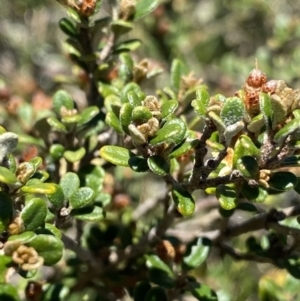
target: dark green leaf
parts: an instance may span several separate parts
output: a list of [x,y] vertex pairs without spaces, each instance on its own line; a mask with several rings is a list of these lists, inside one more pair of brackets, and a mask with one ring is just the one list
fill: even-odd
[[38,252],[39,256],[43,257],[44,259],[44,265],[49,266],[53,265],[58,262],[61,258],[63,254],[64,245],[63,245],[62,241],[55,236],[53,235],[49,235],[41,234],[36,236],[29,242],[26,244],[30,247],[32,247]]
[[[126,84],[123,88],[121,92],[121,102],[124,103],[129,103],[128,94],[130,91],[134,91],[139,97],[142,92],[139,85],[133,82],[129,82],[131,83]],[[142,102],[139,102],[139,106],[141,103]],[[142,99],[141,98],[141,97],[138,98]]]
[[223,185],[219,185],[216,190],[216,197],[217,197],[222,208],[226,210],[230,210],[235,208],[236,206],[237,197],[236,194],[235,189],[228,186],[221,184]]
[[166,291],[163,287],[158,286],[150,289],[147,293],[144,300],[147,301],[168,301],[168,297]]
[[193,214],[195,209],[195,203],[193,198],[189,192],[183,187],[180,184],[176,183],[173,186],[172,192],[172,196],[175,203],[177,209],[180,214],[184,216],[189,216]]
[[59,22],[59,26],[62,31],[66,34],[71,37],[73,37],[77,38],[78,36],[78,34],[75,26],[73,22],[66,18],[62,18]]
[[162,143],[166,143],[169,144],[173,143],[176,145],[180,143],[181,143],[185,136],[187,129],[186,123],[180,119],[174,119],[166,122],[162,128],[156,133],[156,135],[150,142],[151,145],[157,145]]
[[59,90],[54,94],[53,99],[53,109],[56,113],[57,115],[61,116],[61,111],[62,107],[64,107],[69,110],[73,109],[74,107],[74,102],[70,94],[63,90]]
[[134,63],[132,58],[130,54],[126,52],[125,53],[121,53],[119,56],[121,63],[118,70],[119,77],[121,78],[124,83],[131,81],[133,78],[133,73]]
[[13,214],[13,202],[9,195],[9,194],[6,193],[2,191],[0,191],[0,233],[1,233],[6,230],[7,230],[7,227],[11,221]]
[[164,119],[166,119],[173,114],[176,110],[178,106],[178,101],[174,100],[168,100],[164,102],[161,107],[161,113],[163,114],[160,116]]
[[[183,74],[183,65],[182,61],[178,59],[174,59],[172,62],[171,69],[171,79],[172,89],[177,93],[179,90],[180,86],[181,78]],[[144,0],[144,2],[148,2],[150,3],[152,1],[146,1]]]
[[70,205],[73,209],[76,209],[84,207],[89,205],[93,202],[94,196],[94,192],[91,188],[87,187],[81,187],[72,194],[69,199]]
[[287,166],[296,166],[294,167],[300,166],[300,156],[298,155],[294,155],[289,157],[288,157],[281,162],[281,165],[282,167]]
[[[48,198],[51,203],[54,207],[58,209],[62,207],[64,203],[65,199],[65,197],[63,189],[59,185],[55,184],[56,189],[55,193],[48,195]],[[73,183],[70,185],[72,186],[75,184]]]
[[4,251],[5,255],[7,255],[11,256],[14,251],[21,245],[28,243],[30,241],[36,236],[34,232],[30,231],[27,231],[17,235],[13,235],[9,236],[8,240],[4,245]]
[[106,116],[105,121],[108,125],[112,127],[117,133],[122,134],[123,132],[123,130],[119,119],[116,114],[112,111],[109,111]]
[[270,187],[280,191],[285,191],[291,189],[292,189],[296,186],[298,182],[297,178],[293,173],[289,172],[276,172],[270,176],[270,181],[269,179],[268,183],[270,186]]
[[64,146],[60,144],[54,144],[50,146],[50,154],[54,160],[58,160],[62,158],[63,156],[63,154],[65,150]]
[[174,275],[169,266],[164,263],[158,256],[154,255],[150,255],[146,256],[147,259],[146,264],[149,270],[148,275],[149,273],[149,280],[154,283],[168,288],[174,287],[175,283],[175,280]]
[[236,166],[243,176],[250,179],[255,179],[258,177],[259,171],[259,167],[257,162],[253,157],[249,156],[243,156],[237,160],[237,162]]
[[269,95],[264,93],[260,93],[259,99],[260,103],[260,109],[264,117],[265,124],[267,128],[271,129],[272,127],[272,123],[274,119],[274,115],[272,106],[271,99]]
[[29,201],[26,204],[22,211],[21,215],[21,219],[22,219],[24,224],[25,230],[29,231],[33,231],[44,224],[47,213],[47,206],[45,201],[39,198],[34,198]]
[[197,146],[199,142],[199,140],[197,139],[193,139],[195,140],[186,141],[183,143],[182,143],[175,148],[174,149],[170,154],[169,157],[170,159],[179,157],[187,153]]
[[296,132],[299,132],[300,124],[300,120],[296,119],[292,119],[294,120],[289,121],[286,125],[277,132],[274,137],[274,142],[281,144],[288,136]]
[[234,147],[233,166],[233,168],[236,168],[236,164],[238,160],[244,156],[251,156],[255,158],[256,158],[260,155],[260,151],[254,144],[250,137],[249,137],[245,135],[241,135],[238,139]]
[[251,212],[258,212],[258,210],[255,205],[249,202],[242,202],[238,204],[236,208],[237,209],[244,211]]
[[78,189],[80,185],[80,181],[78,175],[72,172],[69,172],[62,176],[62,177],[60,180],[60,187],[62,188],[64,195],[66,199],[69,199],[74,192]]
[[145,297],[147,293],[151,288],[151,286],[149,282],[147,281],[141,281],[137,283],[134,289],[134,301],[145,301]]
[[137,106],[133,108],[132,115],[132,120],[138,124],[146,123],[151,117],[152,119],[152,114],[150,110],[147,108],[143,106]]
[[251,124],[248,124],[247,128],[250,132],[255,133],[259,133],[261,129],[264,125],[264,119],[263,114],[256,115],[258,116],[253,117],[250,123]]
[[96,222],[100,221],[105,217],[105,213],[103,209],[97,206],[86,207],[78,209],[75,209],[71,211],[71,215],[75,217],[77,219],[89,222]]
[[80,113],[81,118],[80,123],[79,121],[78,125],[82,125],[87,123],[93,119],[94,117],[98,115],[100,110],[99,109],[97,106],[90,106],[86,108]]
[[210,98],[209,93],[208,93],[206,88],[203,87],[203,88],[196,90],[196,99],[192,101],[192,103],[191,104],[197,114],[198,114],[202,117],[204,117],[206,116],[207,108]]
[[125,133],[129,134],[128,127],[131,122],[131,117],[133,109],[133,108],[130,103],[124,103],[121,108],[120,111],[120,121],[122,128]]
[[148,167],[147,159],[142,157],[136,156],[135,157],[131,157],[128,162],[130,168],[136,172],[145,172],[149,170],[149,165]]
[[192,281],[188,283],[189,290],[196,299],[200,301],[218,301],[218,299],[217,294],[206,285],[205,284],[201,284],[195,281]]
[[211,244],[210,240],[209,240],[205,238],[198,238],[196,241],[191,244],[185,255],[183,259],[183,267],[187,270],[193,269],[198,267],[205,261],[208,256],[210,250]]
[[241,186],[241,192],[246,199],[250,201],[260,202],[264,202],[268,195],[268,193],[264,188],[260,187],[253,187],[244,182]]
[[129,91],[127,94],[128,99],[131,106],[134,107],[141,106],[142,104],[142,102],[139,96],[136,92],[137,91]]
[[156,174],[161,176],[165,176],[170,173],[170,166],[166,160],[159,156],[156,155],[149,157],[148,160],[147,159],[148,165],[151,171]]
[[297,256],[291,256],[291,257],[285,260],[284,261],[284,265],[287,270],[291,275],[297,279],[300,279],[300,264],[299,257]]
[[61,239],[62,235],[61,231],[52,224],[48,223],[45,223],[45,227],[43,228],[39,228],[36,230],[35,231],[36,234],[40,234],[53,235],[60,239]]

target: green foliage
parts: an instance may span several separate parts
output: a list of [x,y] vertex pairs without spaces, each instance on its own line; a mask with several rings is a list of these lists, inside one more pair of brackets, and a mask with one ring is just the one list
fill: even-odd
[[[163,1],[133,0],[108,1],[94,0],[58,0],[42,10],[49,18],[40,17],[40,1],[16,1],[16,8],[11,11],[4,6],[5,12],[9,12],[7,27],[0,36],[2,53],[11,53],[6,44],[20,45],[15,54],[21,65],[10,75],[13,64],[5,63],[11,55],[0,57],[6,79],[0,78],[0,206],[0,300],[18,300],[23,287],[26,300],[77,300],[106,301],[113,300],[167,301],[193,298],[197,300],[292,300],[297,295],[296,280],[300,278],[299,245],[299,200],[300,90],[291,88],[280,78],[285,76],[288,82],[299,83],[296,67],[300,61],[296,51],[287,46],[290,37],[299,36],[295,28],[298,21],[274,5],[279,17],[275,20],[264,3],[249,1],[230,3],[219,1],[206,3],[170,0]],[[37,46],[20,43],[17,22],[23,11],[26,25],[43,23],[29,30],[37,40]],[[53,24],[61,31],[65,40],[63,50],[70,61],[57,52],[58,40],[46,40],[46,27]],[[254,60],[240,49],[250,49],[268,75],[280,79],[270,80],[257,66],[248,74]],[[249,24],[260,24],[258,32],[248,33]],[[297,63],[288,68],[281,63],[286,57]],[[10,282],[11,272],[18,274],[16,289]],[[52,11],[60,10],[61,20],[56,20]],[[236,30],[228,37],[227,24]],[[48,266],[51,273],[44,272],[44,266]],[[29,66],[34,66],[31,79]],[[254,264],[250,270],[247,260]],[[206,28],[199,35],[198,28]],[[268,264],[261,270],[260,263]],[[270,37],[269,29],[274,28]]]

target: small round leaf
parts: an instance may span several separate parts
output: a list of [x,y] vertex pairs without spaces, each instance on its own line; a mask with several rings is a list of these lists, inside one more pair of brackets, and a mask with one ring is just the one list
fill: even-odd
[[93,119],[93,118],[99,114],[99,108],[96,106],[91,106],[86,108],[81,112],[80,117],[81,115],[81,119],[78,125],[82,125],[87,123]]
[[159,156],[155,155],[150,157],[149,157],[147,161],[149,167],[152,172],[160,176],[165,176],[170,173],[170,166],[166,160]]
[[197,240],[190,245],[183,259],[183,267],[187,270],[193,269],[198,267],[205,261],[208,256],[210,250],[211,244],[210,240],[209,240],[205,238],[198,238]]
[[162,118],[167,118],[175,112],[178,106],[178,101],[174,100],[168,100],[164,102],[161,107]]
[[97,206],[89,206],[91,207],[86,207],[78,209],[75,209],[71,211],[71,215],[75,217],[77,219],[88,222],[96,222],[100,221],[105,217],[105,213],[102,208],[101,208]]
[[180,119],[173,119],[171,120],[166,122],[162,128],[156,133],[156,135],[150,142],[151,145],[155,145],[159,144],[164,143],[170,144],[173,143],[176,145],[180,143],[184,139],[187,129],[186,123]]
[[55,184],[49,183],[36,183],[38,184],[34,184],[21,187],[21,191],[26,193],[41,194],[48,194],[46,195],[54,194],[56,190],[56,188]]
[[259,173],[259,167],[257,162],[253,157],[249,156],[244,156],[240,158],[239,158],[236,165],[237,169],[241,172],[243,176],[250,179],[256,179]]
[[168,301],[168,297],[166,291],[163,287],[158,286],[150,289],[147,293],[144,300],[147,301]]
[[86,149],[84,147],[80,147],[80,148],[74,151],[69,150],[65,151],[63,155],[66,160],[72,163],[74,163],[81,160],[84,156],[86,153]]
[[277,172],[273,174],[272,174],[268,183],[269,184],[271,188],[281,191],[285,191],[291,189],[292,189],[296,186],[298,182],[297,178],[293,173],[289,172]]
[[23,209],[21,214],[21,218],[23,221],[24,226],[26,231],[33,231],[44,224],[47,213],[47,206],[44,200],[43,200],[39,198],[34,198],[29,201],[28,201]]
[[235,190],[232,188],[222,184],[223,185],[219,185],[216,190],[216,196],[218,199],[222,208],[226,210],[231,210],[235,208],[236,206],[236,202],[237,198]]
[[69,110],[73,109],[74,107],[74,102],[70,94],[63,90],[59,90],[54,94],[53,99],[53,108],[56,113],[56,114],[60,116],[62,106]]
[[7,184],[13,184],[17,182],[18,181],[17,178],[13,172],[6,168],[2,166],[0,166],[0,182]]
[[178,211],[178,212],[184,216],[188,216],[192,215],[195,209],[195,203],[193,198],[188,191],[183,188],[180,184],[176,183],[173,186],[172,192],[172,196]]
[[[64,203],[65,197],[63,190],[60,185],[54,184],[56,188],[56,189],[55,193],[48,195],[48,198],[52,205],[56,208],[60,208],[62,207]],[[72,185],[74,185],[73,182]]]
[[72,194],[69,199],[70,204],[73,209],[81,208],[89,205],[93,202],[94,196],[94,192],[91,188],[87,187],[81,187]]
[[129,165],[128,160],[132,157],[137,156],[129,150],[125,148],[117,146],[107,145],[108,146],[103,146],[100,150],[100,156],[106,160],[107,161],[118,166],[124,166],[128,167]]
[[80,187],[80,181],[78,175],[72,172],[69,172],[62,176],[62,177],[59,184],[63,191],[64,195],[66,199],[69,199],[72,194]]
[[128,162],[130,168],[136,172],[145,172],[149,170],[149,168],[148,164],[147,159],[139,156],[134,156],[136,157],[131,157]]
[[145,280],[144,280],[137,283],[134,289],[134,301],[144,301],[147,293],[151,288],[151,286],[149,282]]
[[39,256],[43,257],[44,259],[44,265],[49,266],[53,265],[58,262],[61,258],[63,253],[63,250],[64,246],[61,240],[56,237],[57,236],[51,235],[39,234],[34,237],[27,245],[30,247],[32,247],[38,252]]

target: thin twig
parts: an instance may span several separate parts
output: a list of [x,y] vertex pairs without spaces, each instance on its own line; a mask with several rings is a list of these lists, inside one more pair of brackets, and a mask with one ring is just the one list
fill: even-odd
[[273,259],[272,261],[270,258],[258,256],[254,254],[242,253],[241,253],[233,248],[223,243],[219,244],[219,246],[222,251],[237,260],[242,260],[253,261],[263,263],[273,263]]
[[74,252],[79,259],[84,262],[89,264],[93,269],[98,270],[102,268],[101,264],[98,259],[97,261],[96,261],[93,255],[87,250],[82,247],[71,238],[63,233],[62,236],[62,240],[66,248]]
[[195,161],[193,169],[189,180],[189,184],[188,187],[189,189],[199,182],[200,178],[203,178],[204,160],[205,157],[207,153],[206,142],[210,137],[214,129],[214,125],[211,121],[207,121],[203,131],[203,133],[200,139],[198,144],[195,148]]

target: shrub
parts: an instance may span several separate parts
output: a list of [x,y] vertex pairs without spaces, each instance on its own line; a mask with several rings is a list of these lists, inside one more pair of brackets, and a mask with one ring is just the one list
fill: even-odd
[[[268,80],[266,74],[256,66],[245,79],[242,88],[228,97],[212,93],[181,59],[175,57],[171,62],[169,84],[157,85],[153,81],[163,70],[162,65],[148,58],[139,59],[135,52],[144,41],[127,36],[139,19],[154,11],[159,16],[159,1],[133,0],[109,1],[109,15],[101,16],[102,1],[90,0],[75,1],[59,0],[65,7],[68,15],[59,21],[59,26],[66,37],[65,49],[73,67],[72,72],[55,79],[60,85],[50,99],[40,90],[31,103],[11,93],[3,81],[1,96],[7,103],[0,108],[3,115],[0,130],[0,231],[1,235],[0,276],[0,300],[20,300],[19,293],[24,290],[26,300],[160,300],[237,300],[257,289],[259,300],[287,300],[297,295],[297,281],[300,277],[298,216],[300,212],[297,195],[300,191],[298,172],[300,136],[300,90],[290,88],[283,80]],[[70,89],[72,85],[85,92],[82,102],[77,101]],[[234,299],[232,277],[240,277],[241,288],[236,288],[240,296]],[[247,262],[257,263],[252,268]]]

